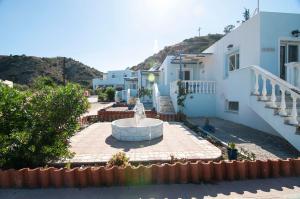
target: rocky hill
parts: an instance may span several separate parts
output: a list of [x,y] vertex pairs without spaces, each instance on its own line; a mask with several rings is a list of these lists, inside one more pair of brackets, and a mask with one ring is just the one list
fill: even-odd
[[[59,83],[63,83],[64,77],[68,81],[78,83],[85,87],[90,87],[92,83],[92,79],[95,77],[101,77],[103,73],[99,71],[71,58],[58,57],[52,58],[39,57],[20,55],[11,55],[9,56],[0,56],[0,79],[13,81],[15,83],[25,85],[30,85],[35,78],[39,76],[44,76],[51,77],[55,82]],[[65,67],[63,67],[64,59],[65,61]]]
[[221,34],[208,34],[210,35],[187,39],[177,44],[170,46],[165,47],[164,49],[153,55],[149,57],[143,62],[137,65],[132,67],[131,69],[136,70],[146,70],[150,68],[154,65],[162,63],[168,54],[169,55],[175,54],[178,52],[195,54],[200,53],[218,40],[224,36]]

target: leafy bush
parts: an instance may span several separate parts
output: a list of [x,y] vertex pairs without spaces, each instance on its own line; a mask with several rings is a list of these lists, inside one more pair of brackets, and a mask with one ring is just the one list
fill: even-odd
[[124,152],[119,152],[115,154],[111,157],[111,158],[107,163],[107,167],[114,167],[112,166],[124,167],[128,165],[130,165],[129,160],[129,159]]
[[87,100],[83,95],[83,91],[79,85],[73,84],[68,84],[65,86],[58,86],[54,84],[43,85],[40,81],[41,84],[36,85],[37,90],[20,91],[0,84],[0,167],[5,168],[14,168],[42,166],[48,162],[70,157],[72,155],[68,149],[69,145],[69,138],[74,135],[79,126],[78,125],[77,118],[87,110],[88,106]]
[[107,87],[109,88],[106,88],[105,92],[107,96],[107,100],[110,101],[114,101],[115,94],[116,90],[112,87]]
[[105,88],[98,88],[95,92],[95,93],[98,97],[98,101],[103,102],[103,101],[107,101],[107,95],[105,91],[106,91]]

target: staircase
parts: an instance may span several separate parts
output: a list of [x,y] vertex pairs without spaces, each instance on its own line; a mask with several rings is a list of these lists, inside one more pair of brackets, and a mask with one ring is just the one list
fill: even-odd
[[271,126],[284,138],[293,145],[296,149],[300,151],[300,117],[298,116],[300,113],[300,96],[298,88],[297,88],[267,71],[259,67],[255,66],[251,66],[252,71],[254,72],[255,80],[253,92],[251,92],[249,104],[251,108],[255,112],[264,120]]
[[175,114],[175,112],[170,96],[160,96],[159,99],[160,103],[159,101],[159,111],[158,111],[159,113],[168,114]]
[[154,83],[153,86],[152,96],[153,102],[153,106],[156,110],[158,113],[169,114],[175,114],[175,111],[170,96],[162,96],[161,97],[160,92],[156,83]]

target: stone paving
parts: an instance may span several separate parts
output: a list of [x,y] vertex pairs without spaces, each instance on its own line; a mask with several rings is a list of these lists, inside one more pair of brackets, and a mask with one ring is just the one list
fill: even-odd
[[227,181],[211,184],[184,184],[162,185],[133,186],[125,187],[112,187],[90,188],[77,188],[47,189],[0,189],[0,199],[39,199],[41,198],[46,199],[87,199],[85,198],[94,199],[146,199],[150,198],[155,199],[169,198],[170,199],[181,198],[185,199],[210,198],[237,199],[241,198],[256,199],[300,199],[300,178],[277,178],[275,179],[264,179],[240,181]]
[[99,102],[95,103],[90,103],[90,108],[88,110],[84,115],[84,116],[91,115],[97,115],[98,111],[101,109],[103,109],[109,107],[113,105],[113,102]]
[[164,122],[164,133],[163,138],[159,138],[151,141],[133,142],[123,142],[117,140],[111,136],[111,123],[106,122],[104,123],[95,123],[78,133],[73,137],[71,139],[71,146],[70,151],[77,153],[70,161],[73,163],[97,163],[106,162],[110,159],[112,155],[120,151],[124,151],[129,157],[131,161],[161,161],[170,160],[171,155],[177,158],[212,160],[217,159],[221,156],[221,152],[218,148],[188,129],[180,123],[172,122],[173,123]]
[[[211,134],[216,137],[225,143],[233,142],[236,143],[237,148],[242,148],[248,151],[248,152],[252,152],[256,155],[256,159],[264,160],[269,159],[288,158],[299,157],[300,153],[294,148],[285,140],[282,138],[262,132],[252,128],[225,120],[217,118],[209,118],[210,124],[216,128],[216,132]],[[188,118],[189,122],[200,127],[204,126],[205,118]]]

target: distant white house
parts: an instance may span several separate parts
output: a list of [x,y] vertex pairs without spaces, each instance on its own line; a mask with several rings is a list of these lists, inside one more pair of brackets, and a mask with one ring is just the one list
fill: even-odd
[[13,82],[8,80],[4,80],[4,81],[0,79],[0,83],[2,83],[12,88],[13,86]]
[[99,87],[107,87],[111,86],[115,88],[120,90],[125,88],[125,79],[130,78],[135,78],[137,77],[137,73],[134,71],[127,69],[125,70],[120,70],[108,71],[108,72],[103,74],[103,78],[102,79],[98,78],[93,79],[92,81],[94,90],[98,88]]
[[[208,117],[216,117],[242,124],[265,132],[283,137],[300,151],[300,137],[299,133],[300,93],[299,85],[300,81],[300,14],[260,12],[218,41],[200,54],[180,54],[167,56],[165,60],[159,69],[159,82],[153,85],[153,105],[157,111],[162,113],[183,111],[189,117],[203,116]],[[186,92],[184,107],[178,107],[178,81]]]

